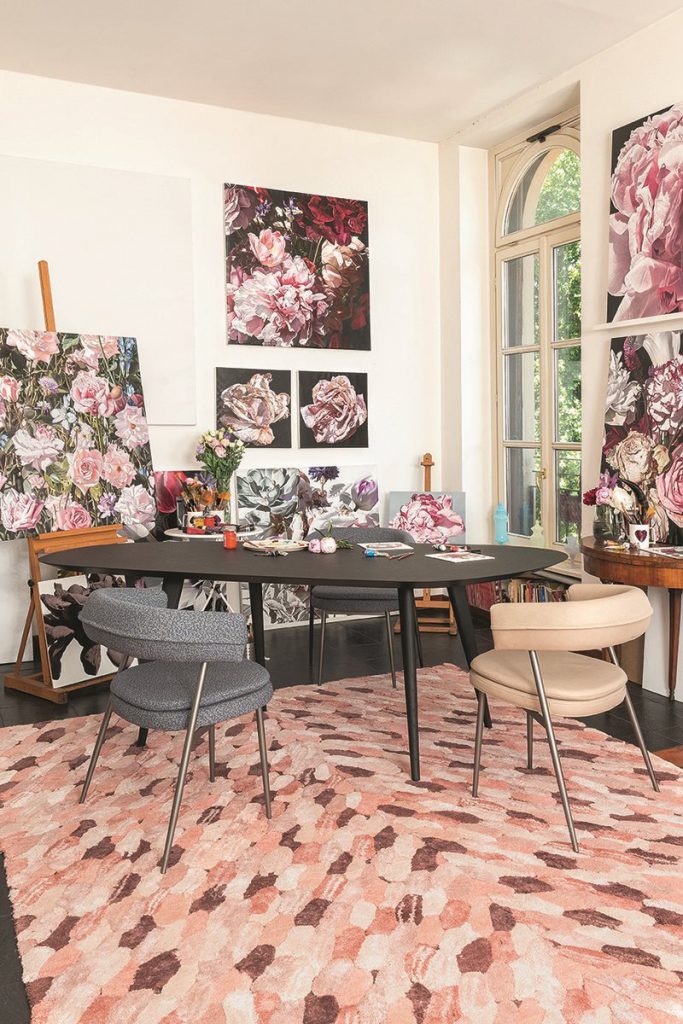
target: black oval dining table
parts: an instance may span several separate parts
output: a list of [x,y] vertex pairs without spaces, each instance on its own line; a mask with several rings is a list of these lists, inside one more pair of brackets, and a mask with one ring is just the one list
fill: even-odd
[[565,555],[557,550],[516,546],[477,546],[476,551],[491,558],[456,562],[432,557],[435,553],[430,545],[415,545],[411,556],[404,558],[366,557],[359,545],[330,554],[317,554],[301,551],[279,556],[265,555],[240,547],[226,551],[220,543],[164,542],[142,541],[125,544],[99,545],[64,550],[41,557],[43,563],[76,572],[103,572],[123,575],[129,584],[142,577],[160,577],[171,607],[177,607],[184,580],[201,579],[249,583],[255,659],[265,666],[265,648],[262,587],[267,584],[284,584],[396,588],[398,593],[411,778],[418,782],[420,777],[414,589],[447,589],[468,666],[478,652],[466,590],[467,584],[510,578],[525,572],[543,570],[563,560]]

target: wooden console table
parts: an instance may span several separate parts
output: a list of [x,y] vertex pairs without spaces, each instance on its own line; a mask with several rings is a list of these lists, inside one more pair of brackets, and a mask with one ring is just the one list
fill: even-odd
[[665,588],[669,591],[669,632],[668,679],[669,699],[673,701],[675,693],[678,661],[681,605],[681,592],[683,588],[683,560],[635,550],[624,551],[607,548],[590,536],[581,539],[580,548],[584,558],[584,568],[586,572],[599,578],[605,582],[634,585],[645,589],[649,586]]

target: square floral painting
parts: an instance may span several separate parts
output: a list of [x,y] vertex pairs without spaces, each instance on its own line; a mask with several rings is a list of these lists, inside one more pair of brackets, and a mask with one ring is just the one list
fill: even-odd
[[291,432],[291,372],[283,370],[270,371],[238,368],[216,368],[217,427],[229,428],[247,447],[272,448],[290,448],[292,443]]
[[304,448],[327,447],[368,447],[368,410],[367,387],[368,377],[366,373],[329,373],[298,371],[300,428],[299,447]]
[[[683,543],[683,355],[680,332],[661,332],[653,334],[613,339],[611,344],[605,415],[605,429],[602,456],[602,483],[610,488],[619,485],[629,492],[635,506],[650,507],[654,513],[651,523],[653,541],[679,545]],[[600,504],[599,487],[595,497]]]
[[416,543],[438,544],[447,542],[466,543],[465,526],[465,492],[389,492],[389,526],[409,532]]
[[154,527],[156,511],[149,439],[136,341],[131,338],[0,329],[0,539],[11,539],[37,533],[65,530],[122,522],[141,537]]
[[608,321],[618,321],[670,314],[683,310],[683,104],[677,104],[618,129],[613,133],[608,278]]
[[267,346],[370,350],[368,235],[368,211],[366,202],[291,191],[228,184],[224,185],[224,214],[226,243],[227,327],[229,343]]

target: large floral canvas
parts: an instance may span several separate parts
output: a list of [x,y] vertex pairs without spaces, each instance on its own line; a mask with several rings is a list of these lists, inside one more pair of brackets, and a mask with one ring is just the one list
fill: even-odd
[[450,541],[457,543],[465,543],[465,492],[426,492],[389,492],[389,525],[410,533],[416,543],[442,544]]
[[44,630],[52,685],[57,688],[115,673],[123,658],[119,653],[104,648],[90,639],[83,628],[80,619],[80,613],[88,596],[97,589],[125,586],[123,578],[108,575],[100,576],[94,574],[88,578],[84,575],[59,579],[43,580],[38,583],[40,597],[41,619],[38,628]]
[[270,346],[370,350],[368,234],[368,211],[366,202],[292,191],[228,184],[224,185],[227,297],[227,330],[229,343]]
[[216,381],[217,426],[229,429],[248,447],[290,448],[292,443],[291,432],[291,372],[283,370],[266,370],[235,368],[216,368]]
[[145,535],[154,525],[156,512],[151,457],[136,339],[0,329],[0,539],[12,539],[33,534],[122,522],[138,535]]
[[364,373],[346,373],[298,371],[299,393],[300,435],[299,444],[301,448],[332,447],[368,447],[368,375]]
[[683,104],[677,104],[617,129],[613,134],[608,276],[608,321],[619,321],[671,314],[683,310]]
[[613,339],[610,351],[602,458],[603,484],[611,486],[619,484],[629,493],[634,507],[652,509],[652,537],[655,542],[683,544],[683,357],[681,332],[661,332],[653,334]]
[[[371,526],[379,524],[379,492],[375,468],[369,467],[316,466],[304,470],[296,468],[268,469],[253,469],[237,476],[238,513],[240,525],[257,527],[259,536],[305,536],[312,531],[325,534],[333,526]],[[264,588],[264,610],[267,623],[276,626],[306,621],[309,614],[308,590],[304,587],[271,585]],[[243,589],[243,606],[248,608],[248,590]]]

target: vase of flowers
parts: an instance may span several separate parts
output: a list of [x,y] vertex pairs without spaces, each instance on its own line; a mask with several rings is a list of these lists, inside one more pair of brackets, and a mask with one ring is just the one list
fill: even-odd
[[611,474],[607,469],[599,478],[598,485],[583,494],[583,504],[596,507],[596,513],[593,525],[593,533],[596,540],[602,543],[609,541],[623,543],[627,540],[629,524],[648,524],[654,513],[638,488],[620,481],[618,474]]
[[207,431],[201,435],[196,450],[196,456],[204,472],[184,480],[181,499],[184,508],[179,510],[179,521],[183,521],[185,512],[189,511],[207,514],[220,512],[223,519],[223,513],[229,510],[230,504],[232,477],[240,464],[245,450],[243,442],[237,439],[230,430],[220,428]]

